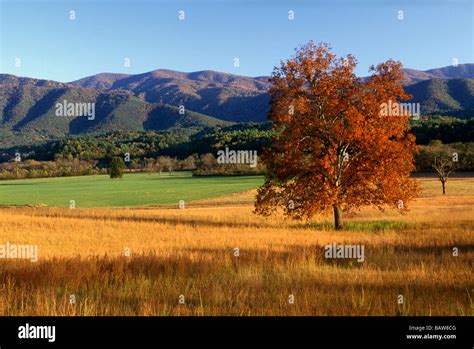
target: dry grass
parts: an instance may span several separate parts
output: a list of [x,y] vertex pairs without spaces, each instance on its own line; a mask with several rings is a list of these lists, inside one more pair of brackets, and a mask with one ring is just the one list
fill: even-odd
[[[380,212],[369,208],[346,217],[348,230],[337,233],[331,229],[327,217],[318,217],[310,223],[298,223],[279,217],[265,219],[252,214],[252,192],[195,203],[183,210],[166,208],[128,209],[97,209],[5,208],[0,210],[0,243],[39,244],[40,260],[36,263],[17,260],[0,260],[0,314],[9,315],[474,315],[474,283],[473,279],[474,243],[474,180],[469,178],[448,181],[448,195],[441,198],[435,180],[423,179],[424,194],[411,205],[411,212],[403,217],[394,211]],[[365,263],[353,260],[328,260],[324,258],[323,246],[332,243],[365,244]],[[402,293],[406,303],[399,305],[396,298]],[[459,247],[460,254],[455,258],[452,253],[452,247]],[[68,302],[72,293],[77,298],[74,306]],[[132,251],[132,257],[123,256],[126,248]],[[233,256],[235,247],[240,248],[240,257]],[[178,302],[180,294],[185,296],[185,305]],[[294,295],[294,305],[288,302],[289,294]]]

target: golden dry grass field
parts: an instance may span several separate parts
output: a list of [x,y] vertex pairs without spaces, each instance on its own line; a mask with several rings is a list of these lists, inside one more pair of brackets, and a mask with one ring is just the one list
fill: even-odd
[[[421,178],[423,193],[410,207],[410,212],[403,216],[392,210],[381,212],[370,208],[345,216],[346,230],[337,232],[332,229],[330,217],[318,217],[310,222],[294,222],[281,217],[263,218],[254,215],[252,203],[254,191],[224,196],[213,200],[194,202],[183,209],[168,207],[146,208],[98,208],[74,209],[39,207],[8,207],[0,209],[0,244],[9,243],[38,245],[40,259],[36,262],[14,259],[0,259],[0,315],[444,315],[474,316],[474,178],[452,178],[447,185],[448,195],[442,196],[439,182],[435,179]],[[365,261],[324,258],[324,246],[334,242],[341,244],[361,244],[365,246]],[[453,248],[458,248],[459,256],[453,256]],[[404,303],[399,305],[399,295],[403,295]]]

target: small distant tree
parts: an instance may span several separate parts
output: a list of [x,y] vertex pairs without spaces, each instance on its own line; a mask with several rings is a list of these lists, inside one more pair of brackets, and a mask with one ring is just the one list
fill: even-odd
[[157,159],[156,163],[156,167],[158,171],[160,176],[165,169],[169,169],[169,157],[165,156],[159,156]]
[[145,168],[149,175],[151,175],[152,171],[153,173],[156,167],[155,160],[152,158],[145,158],[144,160],[145,164]]
[[183,170],[194,170],[196,167],[196,155],[190,155],[185,159],[183,160],[182,167]]
[[173,171],[175,167],[176,161],[176,159],[169,157],[167,160],[167,168],[170,176],[171,176]]
[[109,170],[110,178],[113,179],[118,178],[122,178],[123,175],[122,172],[125,167],[124,161],[119,157],[113,157],[110,162],[109,166]]
[[438,155],[438,156],[434,158],[434,162],[433,167],[437,174],[440,181],[442,185],[442,190],[444,196],[446,193],[445,186],[450,174],[451,174],[455,169],[454,161],[450,157],[446,156],[442,156]]
[[138,168],[139,168],[139,164],[137,160],[138,159],[131,159],[130,163],[129,168],[135,170]]
[[160,156],[158,159],[158,167],[160,175],[161,177],[161,173],[164,169],[168,170],[170,177],[172,173],[174,168],[174,160],[168,156]]
[[210,171],[216,166],[217,162],[215,156],[211,153],[208,153],[200,155],[197,167],[205,171]]

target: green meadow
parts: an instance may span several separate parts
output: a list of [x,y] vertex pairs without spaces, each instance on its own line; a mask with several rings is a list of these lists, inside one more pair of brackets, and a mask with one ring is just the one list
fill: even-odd
[[255,189],[263,183],[263,177],[259,176],[200,177],[193,177],[190,172],[180,172],[172,175],[164,174],[160,175],[155,173],[151,174],[145,173],[124,174],[123,179],[110,179],[108,175],[51,178],[0,181],[0,206],[11,205],[45,205],[55,207],[68,207],[71,200],[75,201],[76,207],[111,207],[142,206],[168,204],[178,204],[178,200],[190,201],[208,199],[224,195]]

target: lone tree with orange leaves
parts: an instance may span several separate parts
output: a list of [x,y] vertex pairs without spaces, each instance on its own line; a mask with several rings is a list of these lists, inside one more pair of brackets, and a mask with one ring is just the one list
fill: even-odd
[[269,215],[282,206],[287,215],[297,219],[308,219],[319,213],[333,212],[336,229],[343,229],[342,213],[366,206],[375,206],[382,210],[389,205],[403,212],[407,210],[407,202],[414,198],[419,190],[416,181],[410,178],[410,172],[414,170],[413,155],[418,151],[408,123],[410,116],[403,108],[387,108],[409,97],[402,88],[403,73],[399,62],[391,60],[369,68],[372,74],[367,80],[355,76],[356,59],[351,55],[337,58],[326,43],[316,44],[311,42],[297,50],[293,58],[282,62],[280,67],[274,69],[271,80],[269,117],[277,134],[269,147],[264,150],[262,158],[268,170],[264,185],[259,188],[255,208],[256,214]]

